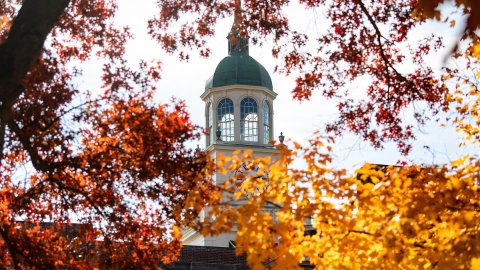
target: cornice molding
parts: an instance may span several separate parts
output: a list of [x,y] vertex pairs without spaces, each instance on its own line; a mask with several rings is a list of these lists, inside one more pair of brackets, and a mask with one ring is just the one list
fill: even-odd
[[224,91],[225,95],[228,91],[238,90],[245,91],[249,93],[251,92],[249,91],[256,92],[261,92],[265,93],[273,99],[271,100],[275,99],[278,94],[267,88],[263,86],[257,86],[245,85],[235,84],[237,85],[232,85],[217,87],[207,89],[200,97],[204,102],[206,101],[208,96],[212,93],[220,92]]

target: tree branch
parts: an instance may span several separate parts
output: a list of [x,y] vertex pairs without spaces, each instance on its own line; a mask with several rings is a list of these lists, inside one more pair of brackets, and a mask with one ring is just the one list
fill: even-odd
[[[380,49],[380,53],[381,57],[385,64],[386,65],[387,81],[388,90],[389,90],[391,85],[390,79],[389,66],[394,71],[396,75],[400,77],[401,80],[406,81],[406,78],[397,71],[386,57],[385,53],[381,39],[383,36],[375,21],[366,8],[362,0],[357,0],[362,11],[367,17],[369,21],[375,30],[378,44]],[[388,92],[387,94],[389,95],[389,91]]]
[[38,59],[40,57],[46,38],[54,26],[59,21],[60,16],[69,4],[70,0],[25,0],[16,17],[5,42],[0,45],[0,98],[1,106],[8,108],[2,112],[6,112],[12,106],[23,91],[18,87],[27,73]]
[[78,194],[84,197],[86,201],[88,201],[92,207],[96,210],[99,215],[105,218],[108,218],[105,214],[98,206],[88,195],[85,191],[72,187],[68,187],[56,179],[52,177],[49,177],[45,180],[55,185],[61,190],[73,192],[74,194]]
[[30,139],[22,135],[22,131],[23,131],[13,119],[10,119],[8,123],[8,127],[15,133],[19,140],[22,144],[23,148],[27,151],[31,159],[33,165],[36,170],[44,172],[50,172],[57,168],[64,166],[71,166],[77,168],[79,168],[74,166],[74,163],[66,161],[49,163],[45,161],[31,144]]
[[25,138],[22,134],[22,130],[18,125],[13,119],[10,119],[8,123],[9,128],[15,133],[19,140],[22,144],[24,149],[27,151],[30,156],[32,163],[33,166],[36,170],[45,172],[49,171],[49,165],[42,159],[38,153],[31,144],[28,138]]
[[11,255],[14,265],[14,269],[17,270],[21,270],[22,268],[17,257],[17,254],[21,255],[26,261],[27,263],[31,265],[31,263],[28,257],[21,251],[13,245],[8,236],[8,234],[6,230],[2,227],[1,229],[0,227],[0,235],[4,240]]

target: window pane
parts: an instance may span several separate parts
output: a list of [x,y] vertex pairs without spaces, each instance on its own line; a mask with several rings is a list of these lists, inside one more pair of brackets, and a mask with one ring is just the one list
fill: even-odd
[[219,102],[217,110],[218,116],[218,128],[221,132],[221,139],[224,141],[234,141],[234,108],[233,101],[228,98],[224,98]]
[[251,98],[244,98],[241,103],[241,139],[244,141],[258,141],[258,109],[257,104],[255,100]]
[[264,143],[267,144],[269,143],[271,139],[270,132],[270,109],[269,104],[265,101],[264,100],[263,107],[264,133]]
[[267,144],[269,143],[271,139],[270,138],[270,127],[266,125],[264,125],[264,143]]

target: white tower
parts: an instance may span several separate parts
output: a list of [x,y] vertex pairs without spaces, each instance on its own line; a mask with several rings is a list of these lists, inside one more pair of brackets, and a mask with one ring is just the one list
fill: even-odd
[[[216,160],[219,154],[226,156],[232,156],[235,150],[252,150],[254,157],[263,157],[270,156],[279,151],[268,143],[273,139],[274,129],[274,109],[273,102],[277,95],[273,90],[271,78],[265,68],[249,55],[249,36],[241,34],[239,25],[241,21],[240,1],[237,1],[237,8],[234,23],[228,37],[228,55],[218,64],[212,77],[207,80],[205,87],[205,91],[200,97],[206,103],[205,110],[206,127],[209,133],[206,139],[205,152]],[[236,233],[235,229],[228,233],[213,237],[204,237],[192,230],[183,230],[183,244],[189,245],[229,247],[236,238]],[[219,174],[214,176],[215,183],[220,186],[229,176]]]

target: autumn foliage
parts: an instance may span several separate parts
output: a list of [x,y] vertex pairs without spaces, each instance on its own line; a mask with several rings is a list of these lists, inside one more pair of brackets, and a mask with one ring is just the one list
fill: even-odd
[[[253,158],[250,150],[231,157],[221,157],[217,162],[217,171],[231,177],[210,200],[208,208],[213,217],[194,224],[205,234],[218,234],[237,226],[238,234],[236,241],[238,254],[246,253],[249,266],[256,269],[297,269],[302,262],[321,269],[480,269],[479,242],[479,159],[475,156],[465,156],[448,164],[428,165],[380,166],[368,163],[353,173],[343,168],[336,169],[332,166],[334,137],[351,131],[378,149],[388,142],[394,141],[401,153],[408,154],[415,136],[414,126],[422,126],[434,117],[443,123],[453,124],[466,138],[460,145],[476,144],[480,136],[478,81],[480,77],[478,65],[480,43],[477,35],[480,19],[477,1],[452,1],[447,9],[442,7],[443,1],[410,0],[394,1],[327,1],[323,0],[299,1],[306,9],[320,8],[327,18],[325,30],[314,39],[299,29],[293,29],[284,11],[288,8],[289,1],[266,1],[246,0],[241,2],[243,9],[243,29],[255,43],[273,42],[272,54],[280,60],[276,70],[286,75],[295,74],[296,87],[291,91],[295,100],[306,101],[316,92],[337,103],[338,116],[320,131],[305,145],[291,142],[291,150],[279,144],[279,155],[271,158]],[[200,54],[204,56],[207,38],[212,35],[217,18],[231,15],[240,2],[237,1],[184,1],[166,1],[161,3],[162,10],[155,29],[156,36],[167,50],[178,51],[184,59],[189,48],[201,48]],[[451,53],[456,64],[453,68],[447,60],[441,72],[435,71],[424,57],[444,47],[442,38],[434,34],[412,41],[409,37],[416,27],[432,20],[440,21],[447,27],[455,27],[457,22],[448,15],[457,15],[466,22],[456,46]],[[196,19],[189,20],[178,33],[169,31],[172,24],[184,13],[193,14]],[[413,108],[415,121],[409,124],[403,116],[404,111]],[[240,177],[232,174],[244,163],[251,170]],[[301,160],[304,167],[291,166],[295,160]],[[356,83],[359,78],[369,83],[360,85]],[[448,112],[449,117],[443,120],[442,112]],[[311,218],[311,226],[306,226],[307,218]],[[407,63],[413,68],[401,69]],[[268,174],[267,182],[260,176]]]
[[[239,229],[237,253],[245,252],[252,268],[262,268],[267,260],[274,269],[294,269],[307,260],[319,269],[420,269],[480,269],[479,248],[479,160],[475,157],[465,157],[451,163],[434,166],[377,167],[367,164],[352,175],[331,166],[331,138],[351,131],[378,148],[387,142],[395,142],[402,154],[408,154],[415,136],[413,125],[424,125],[432,115],[453,110],[456,116],[449,119],[466,137],[465,144],[476,143],[480,137],[478,75],[480,8],[475,0],[453,1],[454,11],[468,17],[453,56],[465,62],[473,76],[467,76],[457,68],[446,67],[441,74],[434,72],[423,56],[442,48],[443,40],[434,34],[413,42],[408,38],[413,29],[429,20],[442,20],[446,26],[455,26],[455,21],[444,17],[437,8],[443,1],[414,0],[382,1],[299,0],[306,9],[324,8],[327,19],[325,30],[316,40],[290,25],[290,19],[284,13],[290,1],[243,0],[242,33],[248,33],[255,45],[273,40],[272,53],[280,62],[276,70],[286,75],[295,74],[294,99],[306,101],[316,92],[337,103],[338,117],[324,127],[327,136],[316,134],[305,147],[295,143],[291,150],[279,144],[279,155],[273,159],[254,159],[249,152],[219,160],[218,172],[227,174],[246,161],[250,169],[258,167],[260,173],[269,171],[268,183],[247,173],[239,187],[234,178],[216,190],[209,181],[212,164],[185,148],[185,142],[199,138],[201,130],[192,124],[184,103],[173,100],[170,105],[153,103],[154,84],[160,77],[160,62],[147,60],[134,69],[125,59],[125,44],[132,36],[128,28],[117,28],[113,22],[117,7],[115,0],[6,0],[0,4],[0,267],[41,269],[126,268],[155,268],[174,259],[180,248],[179,227],[186,224],[196,227],[206,234],[227,231],[236,223]],[[159,15],[148,21],[149,33],[168,51],[188,60],[191,47],[205,57],[210,54],[207,39],[215,34],[214,27],[219,18],[231,16],[239,3],[233,0],[185,0],[181,1],[159,1]],[[92,58],[103,60],[102,86],[90,92],[78,92],[72,80],[82,74],[72,63],[82,63]],[[419,103],[426,109],[414,112],[414,123],[406,122],[401,113]],[[200,222],[195,218],[207,203],[216,219]],[[350,86],[362,77],[368,84],[353,90],[363,95],[362,99],[352,98]],[[243,206],[233,208],[220,199],[225,193],[234,200],[247,200]],[[177,31],[171,30],[184,13],[196,15]],[[302,158],[307,167],[298,170],[290,165],[297,158]],[[311,230],[306,233],[305,218],[312,218]],[[407,62],[415,67],[406,71],[399,67]],[[276,208],[275,213],[262,211],[266,205]]]
[[[465,157],[447,165],[433,166],[382,166],[366,164],[352,175],[345,170],[332,168],[331,150],[333,139],[317,134],[305,147],[297,144],[290,151],[283,146],[276,161],[269,158],[253,158],[248,151],[232,157],[223,157],[218,161],[225,169],[223,173],[234,170],[245,161],[250,171],[245,172],[240,188],[236,184],[238,175],[221,185],[222,192],[229,195],[223,201],[212,197],[210,208],[214,217],[198,225],[204,234],[228,231],[236,224],[238,231],[236,242],[238,254],[246,253],[248,262],[252,269],[263,269],[267,261],[271,269],[302,269],[298,264],[305,263],[312,265],[317,269],[381,269],[385,268],[406,269],[479,269],[479,213],[480,197],[478,193],[480,159]],[[304,160],[306,166],[300,169],[292,168],[291,162],[298,159]],[[268,172],[268,182],[257,176]],[[306,219],[311,217],[311,225],[307,226]],[[241,206],[231,206],[243,201]],[[257,165],[260,169],[253,171]]]
[[[183,208],[188,192],[197,191],[200,205],[209,188],[209,182],[201,175],[205,162],[185,147],[185,142],[199,138],[201,130],[192,124],[183,102],[172,100],[169,105],[154,103],[152,98],[155,92],[154,82],[159,79],[160,64],[142,62],[138,69],[131,68],[124,59],[124,46],[130,35],[127,29],[116,29],[112,22],[116,7],[115,1],[28,0],[24,1],[1,1],[0,13],[3,17],[0,39],[0,172],[0,268],[31,269],[81,269],[99,267],[123,269],[144,268],[157,268],[160,262],[170,262],[178,253],[181,243],[172,227],[197,216],[193,209]],[[82,72],[73,67],[72,60],[81,62],[96,56],[104,62],[101,88],[91,92],[79,92],[71,81]]]

